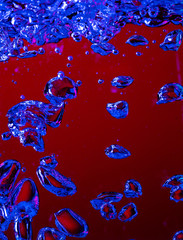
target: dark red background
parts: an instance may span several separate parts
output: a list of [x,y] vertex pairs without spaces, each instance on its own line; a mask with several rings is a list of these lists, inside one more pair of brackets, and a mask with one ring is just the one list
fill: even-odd
[[[65,207],[70,208],[83,217],[89,225],[89,233],[86,240],[127,240],[131,239],[140,240],[164,240],[171,239],[175,232],[183,229],[182,213],[183,209],[183,202],[177,203],[169,200],[169,189],[163,189],[162,185],[166,179],[176,174],[183,174],[183,153],[182,148],[183,140],[182,136],[183,110],[182,102],[177,102],[161,105],[156,105],[157,93],[164,84],[171,82],[177,82],[181,84],[183,73],[183,58],[182,47],[176,52],[166,52],[159,48],[159,45],[169,31],[180,28],[173,25],[155,29],[128,25],[110,42],[120,51],[118,55],[101,56],[94,53],[90,48],[91,43],[84,39],[78,44],[71,39],[66,39],[57,44],[50,44],[45,47],[46,53],[31,59],[12,59],[7,63],[0,63],[0,122],[0,132],[8,131],[6,113],[11,107],[21,101],[20,96],[24,95],[26,100],[36,100],[48,102],[43,95],[44,86],[49,79],[56,76],[58,71],[64,71],[66,75],[76,81],[80,80],[84,83],[80,86],[77,99],[68,101],[61,126],[55,129],[48,128],[47,134],[44,138],[45,144],[45,153],[38,153],[30,147],[23,147],[16,138],[6,141],[0,140],[0,163],[7,159],[15,159],[21,162],[23,167],[27,169],[25,173],[21,172],[18,180],[29,176],[36,182],[40,196],[40,209],[37,216],[33,220],[33,239],[36,239],[39,229],[46,226],[55,227],[53,213]],[[133,177],[141,183],[143,190],[142,198],[132,200],[136,204],[139,214],[132,222],[123,223],[118,220],[107,221],[100,216],[99,212],[92,208],[90,201],[103,191],[112,191],[123,192],[125,181]],[[37,179],[36,172],[41,157],[52,154],[56,153],[59,164],[56,169],[66,176],[71,178],[76,185],[78,190],[76,194],[70,197],[57,197],[43,188]],[[129,116],[125,119],[116,119],[109,115],[105,108],[107,103],[125,99],[129,104]],[[104,153],[105,148],[112,144],[119,144],[130,150],[132,156],[122,160],[109,159]],[[135,79],[132,85],[123,90],[111,87],[110,80],[119,75],[129,75]],[[137,32],[145,36],[149,41],[149,49],[145,47],[134,47],[125,44],[126,39]],[[123,198],[121,202],[116,204],[118,211],[131,200]],[[13,240],[13,224],[6,233],[9,239]],[[54,52],[54,47],[60,47],[62,51],[62,56]],[[73,56],[70,67],[66,67],[68,56]],[[103,84],[98,84],[98,79],[105,79]],[[143,52],[143,56],[136,56],[137,51]],[[35,45],[28,49],[38,49]],[[85,51],[89,51],[89,55],[85,55]],[[11,80],[17,81],[15,85]],[[156,43],[151,42],[156,39]]]

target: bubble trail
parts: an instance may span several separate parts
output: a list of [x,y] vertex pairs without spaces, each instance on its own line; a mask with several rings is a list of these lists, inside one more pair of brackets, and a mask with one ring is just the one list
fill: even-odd
[[142,188],[139,182],[133,179],[129,179],[131,180],[127,180],[127,182],[125,184],[125,188],[124,193],[127,198],[134,198],[138,197],[142,195]]
[[126,42],[126,44],[130,44],[132,46],[136,46],[134,47],[138,46],[141,46],[148,45],[149,42],[148,41],[146,38],[140,35],[134,35],[130,37]]
[[136,207],[134,203],[130,203],[128,204],[122,208],[118,215],[118,219],[123,222],[125,222],[130,221],[136,217],[138,213]]
[[58,212],[54,214],[55,216],[55,223],[58,229],[64,234],[71,237],[86,237],[88,233],[88,226],[85,220],[80,216],[70,209],[66,208],[59,210]]
[[7,202],[9,194],[10,194],[14,186],[15,182],[17,178],[21,168],[21,164],[17,161],[15,160],[7,160],[0,164],[0,204],[3,204]]
[[109,203],[107,203],[103,204],[100,208],[100,212],[101,216],[107,220],[111,220],[116,218],[117,216],[117,212],[115,206]]
[[158,99],[157,104],[159,104],[171,102],[182,100],[183,100],[183,86],[179,85],[181,84],[175,83],[170,83],[166,84],[162,87],[158,93]]
[[71,179],[64,176],[57,171],[53,169],[51,169],[41,166],[39,166],[36,171],[38,178],[40,182],[43,187],[57,196],[63,197],[75,194],[77,190],[75,185],[71,180]]
[[106,107],[106,109],[112,117],[119,119],[126,118],[128,114],[128,103],[125,101],[117,101],[119,102],[112,103],[108,103]]
[[47,227],[43,228],[39,231],[37,238],[37,240],[65,240],[66,238],[66,236],[64,234],[57,230],[53,228]]
[[91,200],[90,202],[92,205],[94,209],[99,210],[100,210],[101,206],[107,203],[117,202],[121,201],[122,197],[123,199],[123,194],[116,192],[103,192],[99,194],[96,198],[96,199]]
[[16,240],[32,240],[32,225],[31,221],[29,217],[24,217],[26,218],[17,218],[14,223],[14,231]]
[[117,76],[119,77],[115,77],[111,82],[111,85],[118,88],[124,88],[131,85],[133,83],[134,79],[132,77],[128,76]]
[[160,44],[160,48],[161,48],[165,51],[178,51],[179,48],[182,43],[183,34],[182,30],[178,29],[179,30],[175,30],[167,34],[165,38],[163,43]]
[[183,240],[183,230],[176,232],[175,235],[174,235],[172,240]]
[[21,216],[31,218],[38,214],[37,213],[39,209],[39,197],[37,188],[33,180],[29,178],[24,178],[23,180],[19,181],[11,195],[10,201],[12,206],[13,206],[13,211],[12,213],[15,219],[18,218],[22,219],[21,218]]
[[119,159],[123,159],[128,157],[132,155],[131,154],[128,150],[121,146],[116,144],[115,144],[113,145],[112,145],[106,148],[105,151],[106,156],[110,157],[108,158]]
[[183,185],[183,175],[175,175],[173,176],[167,180],[166,181],[163,185],[163,187],[171,188],[175,188],[180,185]]
[[50,168],[54,168],[53,169],[58,165],[58,163],[55,157],[55,154],[50,155],[52,156],[46,156],[40,159],[40,165],[43,166]]

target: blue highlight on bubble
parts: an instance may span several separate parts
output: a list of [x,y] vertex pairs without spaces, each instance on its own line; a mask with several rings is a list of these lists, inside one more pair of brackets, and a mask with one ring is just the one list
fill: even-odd
[[105,152],[106,156],[110,157],[108,158],[119,159],[123,159],[128,157],[132,155],[131,154],[128,150],[121,146],[116,144],[114,144],[110,146],[105,149]]
[[106,109],[112,117],[119,119],[122,119],[127,117],[129,109],[128,111],[128,103],[125,101],[117,101],[119,102],[112,103],[108,103],[106,107]]
[[164,40],[164,42],[160,44],[160,48],[161,48],[165,51],[178,51],[179,48],[182,43],[183,34],[182,30],[178,29],[176,30],[175,30],[167,34]]
[[39,180],[42,186],[49,191],[57,196],[63,197],[68,196],[70,196],[76,193],[77,189],[76,190],[76,186],[71,180],[71,179],[66,177],[54,169],[48,168],[43,166],[39,166],[36,172]]
[[127,180],[126,184],[125,182],[125,187],[124,191],[125,197],[130,198],[138,198],[136,197],[142,196],[142,189],[141,184],[137,181],[133,179],[129,179],[131,180]]
[[157,104],[161,104],[171,102],[182,100],[183,100],[183,86],[179,85],[181,84],[175,83],[170,83],[166,84],[162,87],[158,93],[158,99]]

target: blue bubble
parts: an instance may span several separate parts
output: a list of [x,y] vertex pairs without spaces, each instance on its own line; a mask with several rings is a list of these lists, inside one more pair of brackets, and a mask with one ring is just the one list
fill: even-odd
[[172,240],[183,240],[183,230],[176,232],[175,235],[174,235]]
[[106,148],[105,151],[106,156],[110,157],[108,158],[121,159],[126,158],[130,156],[131,156],[131,154],[128,150],[121,146],[116,144],[115,144],[113,145],[112,145]]
[[119,119],[126,118],[128,114],[128,103],[125,101],[117,101],[119,102],[112,103],[108,103],[106,107],[106,109],[112,117]]
[[131,85],[133,83],[134,79],[132,77],[128,76],[117,76],[119,77],[115,77],[111,82],[111,85],[118,88],[124,88]]
[[54,169],[46,168],[48,167],[39,166],[36,172],[40,182],[43,187],[49,191],[57,196],[63,197],[75,194],[77,190],[76,187],[76,186],[71,180],[71,179],[64,176]]
[[[57,227],[61,232],[67,236],[74,237],[86,237],[88,233],[88,226],[85,220],[80,216],[70,209],[66,208],[59,210],[58,212],[54,214],[55,216],[55,223]],[[71,224],[68,223],[72,222],[71,223]],[[70,228],[69,226],[70,224]]]
[[129,44],[133,46],[143,46],[148,44],[149,43],[147,39],[144,37],[140,35],[134,35],[130,37],[126,42],[126,44]]
[[116,218],[117,216],[117,212],[115,206],[109,203],[107,203],[103,204],[100,208],[100,212],[101,216],[107,220],[111,220]]
[[142,189],[141,184],[137,181],[133,179],[129,179],[131,180],[127,180],[127,183],[126,181],[125,186],[124,193],[127,198],[134,198],[138,197],[142,195]]
[[183,34],[182,30],[178,29],[179,30],[175,30],[167,34],[165,38],[163,43],[160,44],[160,48],[161,48],[165,51],[178,51],[179,48],[182,43],[182,40]]
[[125,205],[121,210],[118,215],[118,219],[123,222],[127,222],[130,221],[136,217],[138,213],[137,210],[136,205],[134,203],[130,203],[126,205]]
[[183,86],[179,85],[181,84],[175,83],[170,83],[166,84],[162,87],[158,93],[158,99],[157,104],[159,104],[171,102],[182,100],[183,100]]

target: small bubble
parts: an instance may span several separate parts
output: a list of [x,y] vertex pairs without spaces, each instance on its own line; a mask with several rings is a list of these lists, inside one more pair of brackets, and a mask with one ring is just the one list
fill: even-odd
[[121,55],[124,57],[127,55],[125,54]]
[[104,80],[103,79],[99,79],[98,82],[100,84],[104,83]]
[[69,124],[66,124],[66,127],[69,127]]
[[76,83],[77,86],[81,86],[82,85],[82,81],[80,80],[79,79]]
[[64,72],[60,71],[57,73],[58,78],[62,79],[65,75]]
[[68,56],[68,60],[71,61],[73,60],[73,57],[72,56]]
[[38,50],[38,54],[44,54],[45,52],[44,48],[39,48]]
[[56,47],[58,48],[55,48],[55,53],[60,53],[60,48]]
[[113,52],[112,53],[115,55],[119,54],[119,51],[115,49],[111,51]]
[[26,168],[24,167],[23,166],[21,170],[23,171],[21,172],[26,172]]
[[25,99],[25,96],[23,95],[20,96],[21,99]]
[[67,67],[71,67],[71,64],[69,63],[67,63]]
[[156,42],[156,40],[153,40],[152,43],[155,44]]
[[88,55],[89,55],[89,51],[86,51],[85,54]]
[[137,57],[138,56],[141,56],[143,54],[140,52],[136,52]]

